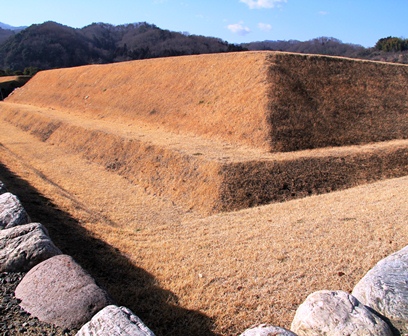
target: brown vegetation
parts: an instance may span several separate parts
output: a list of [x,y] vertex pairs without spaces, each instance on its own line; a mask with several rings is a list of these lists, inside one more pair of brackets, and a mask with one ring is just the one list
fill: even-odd
[[16,76],[0,76],[0,83],[8,82],[16,80],[20,77]]
[[[5,123],[0,123],[0,161],[18,176],[8,176],[0,170],[0,177],[12,191],[19,195],[34,221],[41,221],[49,230],[53,239],[64,252],[71,255],[96,277],[118,302],[131,308],[159,335],[208,335],[215,334],[236,335],[253,324],[267,322],[288,327],[298,306],[311,292],[321,289],[339,289],[350,291],[358,280],[380,259],[406,245],[408,213],[408,181],[406,177],[371,184],[343,191],[229,213],[222,213],[206,218],[184,210],[161,198],[146,194],[143,189],[127,180],[60,147],[43,142]],[[28,191],[19,184],[20,179],[28,181],[32,187]]]
[[267,81],[265,55],[254,53],[206,55],[125,62],[109,65],[99,65],[39,72],[32,81],[9,100],[13,103],[29,104],[41,107],[51,107],[61,111],[75,113],[90,118],[135,124],[146,123],[177,133],[189,133],[262,147],[266,147],[268,128],[265,117]]
[[407,138],[408,129],[407,104],[408,66],[329,57],[267,52],[251,52],[158,59],[99,66],[90,66],[41,72],[23,89],[11,98],[10,102],[28,104],[56,109],[98,119],[102,118],[112,121],[123,121],[127,123],[147,123],[175,133],[187,133],[273,151],[289,151],[330,146],[338,146]]
[[408,66],[395,65],[376,62],[366,62],[347,59],[302,55],[273,54],[269,57],[273,63],[269,70],[273,87],[270,93],[272,97],[269,105],[272,130],[271,141],[273,149],[286,151],[331,146],[340,146],[408,138]]
[[146,192],[169,199],[184,209],[197,211],[204,214],[235,210],[333,191],[385,178],[403,176],[408,173],[408,140],[400,140],[357,146],[326,148],[284,153],[271,153],[191,136],[177,135],[140,126],[136,127],[122,124],[88,120],[81,118],[65,115],[55,111],[15,104],[2,104],[2,116],[4,120],[34,135],[43,141],[66,148],[71,152],[80,154],[87,159],[121,175],[143,188]]
[[[403,90],[406,81],[407,67],[322,57],[268,53],[241,53],[145,61],[42,72],[0,106],[0,146],[1,162],[0,177],[8,185],[18,182],[29,189],[30,195],[22,195],[31,216],[48,227],[53,238],[64,251],[74,257],[102,283],[118,302],[131,308],[159,335],[235,335],[255,323],[270,323],[288,327],[297,307],[311,291],[322,289],[349,290],[375,262],[407,244],[407,177],[356,187],[367,182],[408,175],[407,108]],[[259,204],[283,201],[308,195],[312,197],[258,207]],[[346,188],[355,188],[319,196],[313,195]],[[377,69],[386,84],[375,76]]]

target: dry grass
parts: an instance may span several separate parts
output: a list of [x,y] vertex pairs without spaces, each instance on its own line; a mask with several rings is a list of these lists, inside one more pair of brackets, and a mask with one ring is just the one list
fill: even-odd
[[[406,197],[408,190],[408,179],[404,177],[319,196],[204,218],[195,213],[187,212],[162,199],[144,194],[143,190],[117,175],[60,148],[43,142],[2,122],[0,128],[1,162],[49,199],[41,203],[32,193],[22,194],[17,185],[13,191],[21,195],[34,219],[44,222],[60,246],[84,265],[112,294],[117,301],[132,308],[159,335],[182,335],[186,333],[206,335],[212,334],[235,335],[254,323],[268,322],[288,327],[298,304],[312,291],[324,288],[350,290],[363,274],[380,259],[406,245],[408,212]],[[61,218],[61,211],[48,215],[55,207],[70,216]],[[15,178],[4,181],[12,187],[16,182]]]
[[3,119],[34,135],[43,141],[66,148],[73,153],[81,153],[83,157],[125,177],[151,194],[169,199],[184,209],[198,211],[204,214],[235,210],[333,191],[385,178],[404,176],[408,173],[408,140],[401,140],[360,146],[311,150],[288,153],[276,153],[272,154],[248,148],[239,147],[220,142],[162,132],[145,128],[88,120],[54,111],[13,104],[3,104],[2,115]]
[[13,81],[19,80],[17,79],[20,77],[16,76],[0,76],[0,83],[8,82]]
[[[236,335],[253,324],[268,323],[288,327],[297,307],[310,292],[321,289],[340,289],[348,291],[380,259],[406,245],[408,212],[408,179],[404,177],[322,195],[259,207],[254,206],[264,203],[280,201],[337,190],[383,179],[408,175],[408,157],[406,89],[408,67],[333,58],[260,52],[173,58],[40,72],[26,86],[0,105],[0,179],[21,198],[32,218],[47,226],[53,239],[62,250],[77,259],[111,294],[118,303],[129,307],[159,335]],[[232,212],[227,211],[250,206],[255,208]]]
[[269,52],[249,52],[156,59],[107,65],[98,65],[40,72],[29,83],[10,98],[10,102],[52,108],[97,119],[103,119],[117,122],[138,124],[143,123],[175,133],[187,133],[272,151],[289,151],[330,146],[341,146],[396,139],[406,139],[408,132],[408,66],[341,58]]
[[308,148],[316,148],[330,146],[340,146],[396,139],[406,139],[408,135],[408,66],[367,61],[358,61],[341,58],[306,55],[283,54],[277,53],[268,57],[272,65],[269,69],[270,82],[274,84],[270,92],[270,118],[272,126],[271,139],[273,148],[277,150],[290,151]]
[[228,54],[207,55],[147,60],[99,66],[98,65],[40,72],[21,90],[8,101],[52,108],[72,113],[78,113],[93,118],[128,123],[148,123],[178,133],[191,133],[266,148],[269,129],[266,121],[265,110],[267,103],[267,91],[268,85],[265,58],[263,53],[241,53],[232,55]]

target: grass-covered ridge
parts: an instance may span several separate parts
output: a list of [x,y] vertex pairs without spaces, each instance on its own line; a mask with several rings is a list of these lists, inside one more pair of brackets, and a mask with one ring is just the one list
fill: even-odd
[[[296,54],[257,52],[160,59],[39,72],[26,86],[0,104],[0,176],[9,186],[16,182],[29,185],[27,193],[15,191],[27,200],[30,216],[46,225],[58,246],[77,260],[122,304],[132,309],[158,335],[237,335],[254,324],[267,323],[288,327],[299,304],[314,290],[339,289],[347,291],[379,260],[406,245],[408,204],[405,199],[408,191],[407,66]],[[3,176],[7,170],[13,172],[7,181]],[[36,192],[44,196],[31,200]]]
[[40,72],[32,81],[8,101],[13,102],[53,108],[94,118],[103,118],[107,120],[146,123],[171,132],[191,134],[271,151],[289,151],[330,146],[353,145],[395,139],[406,139],[408,132],[408,111],[407,98],[408,66],[329,57],[267,52],[250,52],[157,59],[98,66],[89,66]]

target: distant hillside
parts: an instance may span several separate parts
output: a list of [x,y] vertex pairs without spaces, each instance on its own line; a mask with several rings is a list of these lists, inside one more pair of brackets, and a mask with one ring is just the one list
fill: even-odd
[[67,67],[99,63],[109,63],[130,60],[170,56],[225,52],[243,50],[240,46],[233,45],[216,38],[183,34],[161,29],[154,25],[143,23],[130,24],[117,26],[101,23],[95,23],[80,29],[76,29],[53,22],[44,22],[46,23],[31,26],[16,34],[9,37],[5,42],[0,45],[0,68],[6,69],[19,70],[29,67],[44,69]]
[[8,30],[17,31],[24,30],[22,29],[28,28],[24,26],[16,27],[0,22],[0,28]]
[[250,50],[269,50],[301,53],[316,54],[322,54],[334,56],[339,55],[347,57],[360,57],[365,55],[368,53],[367,49],[360,45],[350,44],[344,43],[337,39],[328,37],[320,37],[304,42],[296,40],[282,41],[267,41],[255,42],[244,44],[244,46]]
[[408,63],[408,42],[400,38],[389,37],[380,39],[374,47],[368,48],[359,45],[344,43],[337,39],[330,37],[320,37],[304,42],[295,40],[285,41],[263,41],[237,45],[229,43],[217,38],[193,35],[161,29],[154,25],[143,22],[116,26],[103,23],[94,23],[81,29],[76,29],[50,21],[42,24],[36,24],[20,31],[0,28],[0,75],[26,74],[31,75],[40,69],[63,68],[91,64],[101,64],[141,59],[183,55],[218,53],[247,50],[268,50],[350,57],[354,58],[403,63]]
[[15,34],[20,31],[26,28],[27,27],[14,27],[4,23],[0,22],[0,45],[4,43],[7,39]]
[[11,30],[5,29],[0,28],[0,45],[4,43],[9,37],[15,34],[15,32]]
[[332,56],[339,56],[355,58],[408,64],[408,51],[403,48],[383,48],[382,43],[389,41],[395,43],[406,41],[404,39],[389,37],[380,39],[374,47],[370,48],[366,48],[360,45],[345,43],[335,38],[329,37],[320,37],[305,42],[295,40],[283,41],[264,41],[242,44],[241,46],[250,50],[263,50],[280,51],[301,53],[327,55]]

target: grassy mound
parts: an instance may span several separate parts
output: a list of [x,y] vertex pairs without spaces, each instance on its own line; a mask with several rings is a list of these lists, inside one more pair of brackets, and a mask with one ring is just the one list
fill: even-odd
[[[131,307],[158,335],[233,335],[256,323],[269,323],[289,327],[296,308],[311,292],[325,288],[350,291],[357,281],[380,259],[405,246],[407,231],[407,177],[379,182],[343,191],[286,202],[281,201],[338,190],[381,179],[408,175],[406,66],[316,56],[258,52],[160,59],[41,72],[0,106],[0,175],[9,175],[8,184],[33,185],[22,194],[34,219],[46,223],[51,235],[64,251],[73,256],[103,284],[120,304]],[[32,199],[37,190],[48,198]],[[253,206],[276,202],[262,207]]]
[[142,187],[149,193],[171,200],[186,209],[192,209],[201,213],[211,213],[235,210],[338,190],[353,186],[386,178],[408,175],[408,140],[398,140],[361,146],[355,146],[309,150],[287,153],[264,153],[247,149],[233,148],[213,141],[207,142],[200,138],[181,136],[155,130],[138,128],[136,133],[126,134],[123,124],[112,124],[99,121],[89,125],[83,119],[63,118],[59,117],[58,112],[15,104],[2,104],[2,116],[4,120],[34,135],[42,141],[64,147],[71,153],[78,153],[90,161],[97,163],[109,171],[113,171]]
[[275,152],[358,144],[396,139],[406,139],[408,135],[408,93],[406,89],[408,81],[408,66],[330,57],[268,52],[249,52],[146,60],[107,65],[98,65],[41,72],[21,90],[10,98],[9,102],[54,108],[67,112],[81,114],[90,118],[131,123],[141,122],[169,131],[182,134],[191,134]]
[[161,198],[145,194],[143,189],[114,173],[71,153],[64,147],[45,142],[4,122],[0,122],[0,178],[12,192],[17,194],[32,218],[46,226],[54,242],[66,253],[72,256],[106,288],[118,304],[129,307],[158,335],[238,335],[253,324],[270,323],[288,328],[298,307],[312,291],[324,289],[351,291],[363,275],[381,259],[407,245],[408,178],[391,179],[342,191],[202,218],[195,212],[184,211]]
[[299,149],[349,145],[397,139],[406,139],[408,135],[408,66],[375,62],[357,61],[341,58],[286,54],[275,54],[268,56],[272,63],[269,69],[269,77],[274,86],[270,92],[269,109],[270,122],[272,126],[271,145],[274,150],[290,151]]

